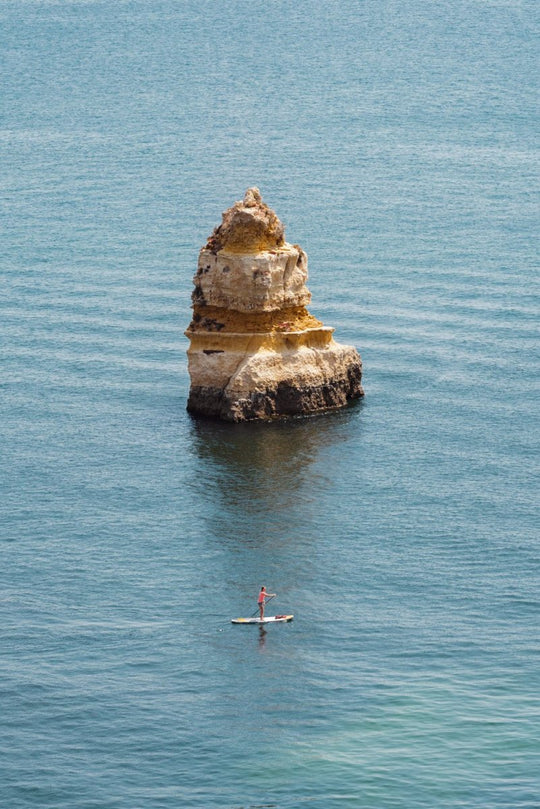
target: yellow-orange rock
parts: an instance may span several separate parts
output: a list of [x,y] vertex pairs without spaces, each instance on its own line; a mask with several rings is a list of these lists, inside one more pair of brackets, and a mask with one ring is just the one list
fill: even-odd
[[244,199],[224,212],[222,221],[200,252],[197,272],[194,278],[193,317],[186,333],[190,340],[188,360],[191,383],[188,405],[189,412],[234,421],[275,418],[279,416],[305,414],[343,406],[350,400],[364,395],[361,385],[362,365],[356,348],[335,343],[332,328],[325,326],[308,312],[306,306],[312,298],[305,285],[307,278],[307,256],[301,248],[284,242],[284,228],[276,215],[262,200],[258,188],[247,189]]

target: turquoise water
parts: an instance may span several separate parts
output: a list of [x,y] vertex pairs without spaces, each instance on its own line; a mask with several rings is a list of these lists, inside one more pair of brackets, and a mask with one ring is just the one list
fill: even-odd
[[[0,140],[3,223],[0,300],[2,477],[0,719],[0,805],[9,809],[302,809],[529,809],[540,806],[538,468],[537,81],[538,6],[529,0],[298,2],[61,2],[7,1],[0,5],[3,66]],[[309,256],[312,311],[363,354],[366,398],[345,412],[281,423],[237,426],[195,421],[187,415],[186,325],[198,250],[227,206],[256,184]],[[295,612],[294,623],[260,628],[231,626],[229,618],[252,613],[261,583],[277,594],[275,610]]]

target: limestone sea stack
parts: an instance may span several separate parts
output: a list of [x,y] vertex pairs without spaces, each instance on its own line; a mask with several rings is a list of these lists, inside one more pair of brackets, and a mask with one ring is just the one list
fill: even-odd
[[333,338],[334,329],[324,325],[306,310],[312,296],[307,288],[307,256],[299,246],[288,244],[284,238],[284,227],[276,215],[263,201],[257,188],[249,188],[243,199],[223,213],[222,223],[216,228],[200,252],[192,297],[193,317],[185,336],[189,337],[188,362],[191,384],[187,408],[190,412],[234,422],[271,419],[279,416],[307,414],[344,406],[348,401],[363,396],[361,384],[362,362],[355,348],[338,344]]

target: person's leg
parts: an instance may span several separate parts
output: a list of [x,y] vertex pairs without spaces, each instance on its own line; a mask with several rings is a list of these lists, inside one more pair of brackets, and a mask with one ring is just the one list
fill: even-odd
[[264,618],[264,602],[261,602],[259,605],[259,616],[261,620]]

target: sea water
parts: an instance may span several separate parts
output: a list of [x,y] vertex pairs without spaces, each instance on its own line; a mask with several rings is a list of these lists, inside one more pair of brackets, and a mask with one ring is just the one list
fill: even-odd
[[[1,314],[2,529],[1,534],[0,805],[8,809],[458,809],[530,809],[540,806],[538,470],[537,82],[538,6],[531,0],[295,0],[116,0],[4,0],[0,6],[3,65],[0,142],[3,210]],[[309,256],[311,311],[363,354],[365,400],[338,413],[268,424],[230,425],[194,420],[185,412],[188,388],[185,335],[197,255],[221,213],[255,184]],[[261,584],[278,594],[268,612],[293,612],[294,623],[264,628],[232,626],[229,619],[252,614]]]

